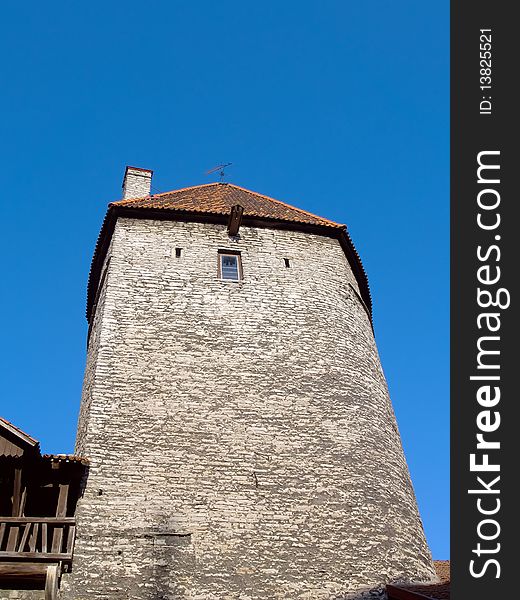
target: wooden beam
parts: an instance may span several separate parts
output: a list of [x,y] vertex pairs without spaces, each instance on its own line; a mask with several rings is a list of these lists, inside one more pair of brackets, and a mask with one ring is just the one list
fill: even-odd
[[19,553],[15,551],[11,552],[4,551],[0,551],[0,565],[2,560],[15,560],[24,561],[28,560],[37,561],[72,561],[72,554],[65,553],[39,552],[29,552]]
[[35,552],[37,543],[39,526],[40,525],[38,522],[34,522],[36,523],[33,523],[32,533],[29,542],[29,551],[31,552]]
[[41,580],[45,579],[47,572],[47,564],[43,563],[25,562],[16,562],[6,562],[0,563],[0,580],[8,580],[13,579],[18,580],[22,579],[29,580]]
[[28,522],[25,526],[20,542],[18,548],[18,552],[23,552],[29,535],[32,524]]
[[15,468],[14,471],[13,496],[12,499],[12,516],[15,517],[20,516],[20,511],[19,513],[20,505],[21,494],[21,490],[22,468]]
[[63,540],[63,527],[59,526],[59,527],[54,528],[51,548],[51,553],[61,553],[62,546]]
[[15,552],[17,544],[19,532],[19,526],[11,526],[9,529],[7,544],[6,548],[7,552]]
[[41,523],[64,524],[75,524],[75,517],[58,517],[60,518],[52,517],[4,517],[0,517],[0,522],[7,523],[17,523],[24,524],[28,522],[35,523]]
[[[59,494],[56,512],[56,516],[57,518],[65,516],[67,511],[67,504],[69,488],[69,483],[61,483],[59,486]],[[63,542],[64,528],[63,526],[55,526],[53,534],[52,546],[51,550],[53,553],[57,553],[61,552]]]
[[66,553],[71,555],[72,556],[74,545],[75,539],[76,527],[74,526],[70,526],[68,530],[68,533],[66,547]]
[[47,523],[43,522],[41,527],[42,533],[42,544],[41,549],[42,547],[42,553],[46,553],[47,551],[47,544],[48,532]]
[[237,204],[231,208],[227,227],[228,235],[231,236],[237,236],[242,220],[243,213],[244,209],[241,205]]
[[47,567],[47,572],[45,584],[45,600],[56,600],[58,592],[59,570],[59,565],[51,565]]
[[57,518],[66,516],[69,487],[68,483],[64,484],[60,484],[59,489],[59,494],[56,513]]
[[19,508],[18,513],[19,511],[19,516],[22,516],[24,514],[27,496],[27,488],[24,484],[21,496]]

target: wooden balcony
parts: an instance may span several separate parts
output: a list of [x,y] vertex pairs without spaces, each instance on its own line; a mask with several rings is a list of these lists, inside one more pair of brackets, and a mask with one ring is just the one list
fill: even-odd
[[0,517],[0,561],[63,562],[72,562],[72,557],[76,530],[74,517]]
[[72,563],[76,529],[74,516],[83,476],[88,473],[88,460],[72,455],[40,455],[39,442],[0,417],[0,597],[4,598],[2,590],[45,590],[45,600],[56,600],[62,573],[70,571]]

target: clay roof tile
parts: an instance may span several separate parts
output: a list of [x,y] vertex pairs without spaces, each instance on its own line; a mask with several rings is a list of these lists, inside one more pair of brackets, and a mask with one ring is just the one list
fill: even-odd
[[185,188],[142,198],[131,198],[111,203],[111,205],[136,209],[163,209],[173,211],[220,215],[227,215],[232,207],[238,204],[244,208],[244,216],[337,228],[344,228],[344,225],[336,223],[280,201],[230,183],[213,183]]

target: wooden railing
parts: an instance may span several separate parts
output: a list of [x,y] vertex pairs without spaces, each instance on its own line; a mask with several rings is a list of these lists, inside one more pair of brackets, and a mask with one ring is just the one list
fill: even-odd
[[0,517],[0,561],[6,559],[10,560],[53,561],[71,561],[75,537],[75,517]]

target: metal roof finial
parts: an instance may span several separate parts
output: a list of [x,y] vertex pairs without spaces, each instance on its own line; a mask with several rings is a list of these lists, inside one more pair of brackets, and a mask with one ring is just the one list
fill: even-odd
[[229,163],[231,162],[219,165],[212,169],[206,172],[206,176],[217,171],[219,171],[220,181],[222,183],[225,175],[225,168],[232,165],[232,163]]

